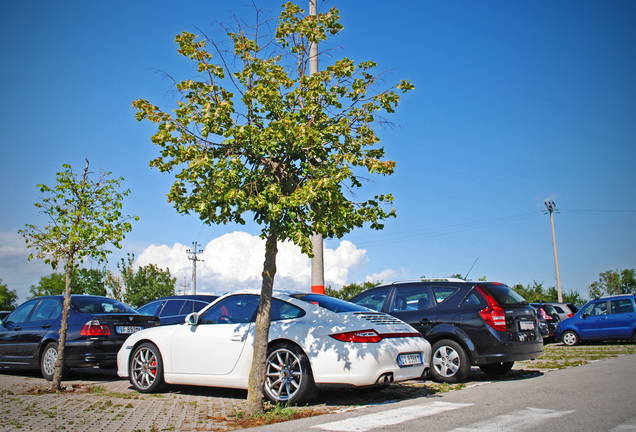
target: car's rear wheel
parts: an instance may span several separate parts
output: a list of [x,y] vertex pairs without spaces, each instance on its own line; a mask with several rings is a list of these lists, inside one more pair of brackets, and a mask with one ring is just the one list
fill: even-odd
[[[52,381],[54,377],[55,369],[58,357],[58,342],[49,342],[45,347],[41,354],[40,361],[41,373],[44,378],[49,381]],[[67,366],[62,364],[61,377],[64,378],[68,371]]]
[[434,381],[452,383],[460,382],[466,379],[470,371],[471,366],[466,352],[460,344],[452,340],[440,340],[434,344],[432,348],[433,354],[432,359],[431,376]]
[[287,343],[280,343],[269,348],[267,356],[264,389],[265,396],[271,401],[275,403],[284,403],[292,405],[302,403],[310,400],[314,398],[318,392],[307,356],[300,348],[295,345]]
[[143,343],[134,349],[131,357],[129,369],[130,381],[134,388],[140,392],[147,393],[159,392],[163,388],[165,384],[163,376],[163,364],[161,354],[158,348],[153,343]]
[[481,365],[479,367],[483,372],[489,375],[494,376],[502,375],[508,372],[513,368],[514,362],[500,362],[498,363],[493,363]]
[[564,332],[561,337],[564,344],[568,346],[574,346],[578,344],[580,342],[579,337],[576,333],[570,330],[569,330],[565,332]]

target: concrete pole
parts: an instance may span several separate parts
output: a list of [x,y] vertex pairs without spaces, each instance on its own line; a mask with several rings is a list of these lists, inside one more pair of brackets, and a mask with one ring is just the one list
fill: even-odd
[[555,263],[556,275],[557,286],[558,296],[558,302],[561,303],[563,302],[562,290],[560,278],[560,274],[558,260],[557,248],[555,235],[555,231],[553,217],[553,213],[556,207],[554,201],[545,201],[545,204],[548,210],[550,217],[552,237],[553,250]]
[[197,254],[203,252],[203,250],[197,250],[197,242],[193,242],[193,250],[188,249],[186,250],[189,259],[193,261],[192,285],[192,294],[196,296],[196,265],[197,261],[204,261],[197,257]]
[[[317,293],[324,294],[324,266],[323,251],[324,247],[322,234],[316,233],[312,236],[312,249],[314,257],[312,258],[311,265],[311,291]],[[310,53],[309,66],[310,76],[318,72],[318,50],[317,43],[311,43],[310,48]],[[316,0],[309,0],[309,10],[311,16],[317,17],[317,11]]]

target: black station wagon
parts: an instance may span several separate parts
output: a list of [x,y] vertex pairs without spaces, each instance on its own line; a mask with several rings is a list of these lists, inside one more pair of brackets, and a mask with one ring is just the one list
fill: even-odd
[[511,369],[515,361],[533,359],[543,355],[543,340],[538,328],[536,310],[517,293],[504,284],[489,282],[475,282],[449,278],[408,282],[397,282],[381,285],[358,294],[348,301],[379,311],[388,313],[408,323],[419,331],[432,345],[433,356],[431,364],[431,376],[436,381],[453,383],[465,380],[473,364],[489,375],[504,374]]

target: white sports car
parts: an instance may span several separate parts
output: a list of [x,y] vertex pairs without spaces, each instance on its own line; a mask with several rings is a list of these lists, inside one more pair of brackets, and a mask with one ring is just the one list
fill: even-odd
[[[415,329],[397,318],[324,295],[309,293],[286,294],[277,292],[273,295],[264,392],[270,401],[294,404],[305,402],[315,397],[320,388],[347,387],[383,387],[389,383],[422,377],[429,369],[432,347]],[[253,353],[254,323],[259,300],[259,293],[243,292],[223,296],[200,311],[187,316],[184,324],[146,329],[133,334],[126,341],[117,355],[118,376],[129,379],[134,389],[145,393],[158,392],[166,384],[198,385],[247,389]]]

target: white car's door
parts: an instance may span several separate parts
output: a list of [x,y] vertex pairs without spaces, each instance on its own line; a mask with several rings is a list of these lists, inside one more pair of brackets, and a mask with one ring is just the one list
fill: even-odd
[[224,299],[209,309],[201,316],[197,325],[182,325],[173,335],[171,347],[172,373],[183,374],[228,375],[233,370],[244,349],[246,340],[250,339],[253,320],[258,304],[259,296],[249,295],[236,295]]

